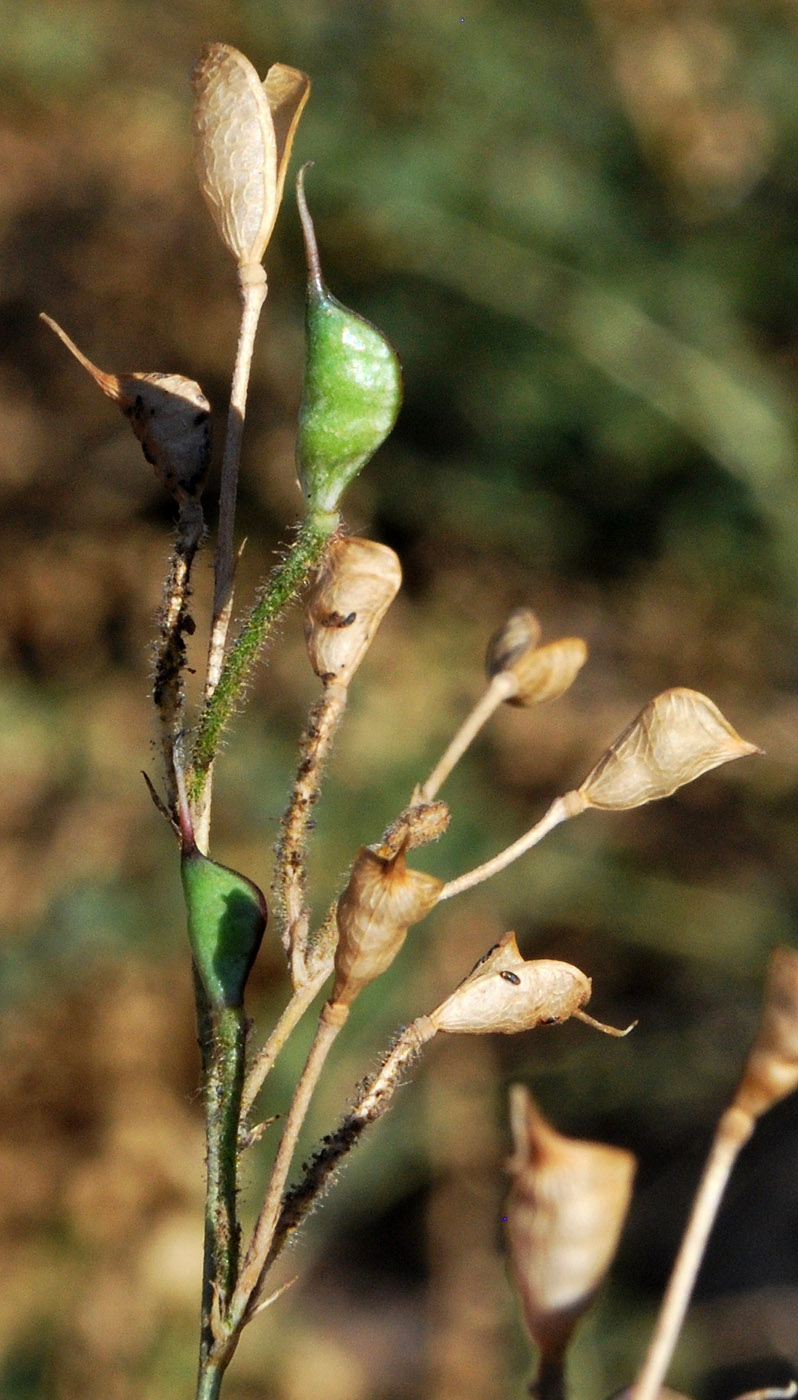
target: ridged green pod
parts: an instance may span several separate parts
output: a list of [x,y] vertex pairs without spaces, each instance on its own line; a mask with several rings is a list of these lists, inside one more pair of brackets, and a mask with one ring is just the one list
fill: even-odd
[[389,342],[371,323],[342,305],[328,290],[322,276],[313,227],[304,194],[304,166],[297,179],[297,197],[304,233],[309,275],[306,314],[306,358],[297,443],[298,476],[310,516],[322,521],[335,513],[344,490],[387,437],[396,421],[402,398],[402,380],[399,359]]

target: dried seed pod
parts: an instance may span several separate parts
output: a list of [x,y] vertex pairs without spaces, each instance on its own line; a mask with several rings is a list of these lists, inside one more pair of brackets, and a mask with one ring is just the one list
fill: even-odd
[[410,926],[424,917],[436,904],[443,885],[436,877],[407,867],[403,850],[393,857],[386,858],[363,846],[357,853],[347,886],[340,897],[337,906],[338,943],[335,954],[335,982],[331,1000],[349,1006],[360,990],[386,970],[399,952]]
[[531,610],[522,608],[512,612],[504,626],[494,636],[489,644],[486,664],[489,678],[501,675],[511,676],[515,683],[515,691],[506,697],[507,703],[519,706],[526,706],[558,698],[571,686],[587,657],[587,646],[581,638],[563,638],[539,648],[540,626],[537,618]]
[[254,67],[245,56],[228,44],[212,43],[203,47],[193,71],[195,160],[201,190],[222,239],[241,267],[261,262],[275,223],[296,128],[311,87],[307,75],[280,63],[272,66],[262,84]]
[[210,405],[197,382],[175,374],[133,372],[119,375],[103,372],[87,358],[53,319],[41,312],[41,318],[54,332],[95,381],[107,397],[114,401],[128,419],[148,461],[165,488],[180,503],[189,500],[199,500],[207,478],[211,450]]
[[586,805],[611,810],[626,809],[665,797],[715,767],[732,760],[760,752],[757,746],[742,739],[711,700],[698,692],[684,688],[675,688],[662,693],[650,702],[608,750],[581,785],[578,792]]
[[562,1137],[546,1122],[523,1085],[511,1088],[510,1115],[514,1152],[507,1165],[512,1181],[506,1208],[508,1245],[527,1326],[545,1364],[561,1360],[573,1331],[612,1261],[628,1208],[636,1163],[632,1154],[620,1148]]
[[401,567],[397,554],[388,547],[367,539],[339,536],[333,540],[307,599],[305,631],[309,655],[315,673],[325,682],[335,681],[347,687],[369,647],[379,625],[401,584]]
[[323,280],[313,226],[304,196],[304,166],[297,179],[297,196],[305,242],[309,276],[306,307],[306,355],[296,452],[298,476],[311,518],[322,524],[336,513],[342,493],[390,433],[403,400],[401,370],[396,352],[378,329],[334,298]]
[[754,1119],[798,1087],[798,951],[781,946],[772,952],[769,960],[762,1018],[759,1030],[747,1060],[734,1103]]
[[472,1034],[502,1033],[511,1034],[528,1030],[540,1024],[556,1023],[569,1019],[590,1000],[592,982],[579,969],[567,963],[551,960],[525,961],[519,950],[514,933],[509,932],[485,955],[453,993],[430,1014],[429,1018],[437,1031]]

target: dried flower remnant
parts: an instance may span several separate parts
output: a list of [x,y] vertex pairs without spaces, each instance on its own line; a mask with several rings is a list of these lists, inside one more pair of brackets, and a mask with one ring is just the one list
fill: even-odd
[[241,267],[260,263],[269,242],[282,198],[285,177],[296,129],[311,87],[306,74],[278,62],[271,67],[262,83],[252,63],[242,54],[228,44],[214,43],[204,46],[193,71],[195,159],[200,188],[222,240]]
[[107,397],[116,403],[129,421],[147,459],[161,483],[179,504],[198,502],[207,479],[211,447],[210,405],[199,385],[194,381],[178,374],[133,372],[116,375],[102,371],[85,356],[61,327],[48,315],[41,313],[40,319],[51,328],[79,363],[84,367]]
[[758,1032],[748,1057],[734,1103],[737,1108],[754,1119],[798,1087],[798,953],[792,949],[780,947],[774,950],[769,960],[762,1018]]
[[591,1301],[614,1256],[627,1213],[636,1163],[632,1154],[620,1148],[567,1138],[555,1131],[542,1116],[525,1086],[515,1085],[510,1090],[510,1121],[514,1151],[506,1166],[512,1181],[506,1208],[507,1235],[511,1261],[529,1332],[540,1351],[540,1373],[536,1388],[538,1395],[557,1391],[552,1379],[560,1372],[565,1352],[577,1323]]
[[402,575],[398,556],[389,547],[368,539],[339,536],[333,540],[308,596],[305,615],[305,631],[309,655],[314,672],[324,681],[348,686],[367,651],[383,618],[400,587]]
[[443,883],[434,876],[407,867],[404,850],[388,859],[363,846],[356,856],[347,886],[338,901],[337,916],[339,939],[335,954],[335,980],[331,1001],[348,1006],[363,987],[383,973],[393,961],[405,940],[409,927],[423,918],[436,905]]

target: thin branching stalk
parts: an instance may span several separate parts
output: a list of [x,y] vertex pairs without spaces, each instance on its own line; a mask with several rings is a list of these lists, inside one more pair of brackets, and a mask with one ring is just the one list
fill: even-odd
[[235,519],[239,468],[249,382],[254,345],[260,315],[267,293],[266,274],[261,264],[250,264],[238,269],[238,281],[242,307],[230,398],[220,484],[218,536],[215,560],[213,611],[205,685],[206,699],[213,694],[220,676],[232,605],[236,557],[235,542]]
[[533,847],[558,825],[584,810],[586,804],[578,793],[571,793],[556,798],[539,822],[520,838],[488,861],[445,884],[440,896],[440,900],[451,898],[487,880],[504,869]]
[[290,798],[282,819],[272,889],[281,922],[280,937],[290,961],[293,982],[296,987],[306,978],[305,959],[309,913],[306,902],[308,837],[312,811],[319,795],[323,767],[345,709],[348,691],[346,686],[333,681],[325,685],[322,696],[312,706],[300,743],[300,758]]
[[[333,959],[331,954],[306,982],[296,988],[270,1036],[252,1062],[246,1077],[242,1098],[241,1118],[244,1123],[250,1112],[255,1100],[281,1049],[332,971]],[[248,1142],[244,1134],[244,1145]]]
[[683,1238],[648,1351],[632,1391],[631,1400],[655,1400],[663,1383],[679,1335],[711,1229],[736,1158],[753,1131],[754,1120],[736,1105],[732,1105],[721,1118],[710,1154],[695,1198],[688,1225]]
[[348,1006],[327,1002],[323,1008],[316,1035],[294,1095],[275,1160],[267,1192],[241,1269],[228,1314],[228,1323],[232,1333],[239,1330],[259,1301],[263,1273],[280,1211],[283,1193],[299,1135],[314,1091],[332,1045],[348,1016]]
[[416,790],[413,801],[418,803],[431,801],[437,794],[480,730],[496,711],[517,689],[517,681],[511,672],[502,672],[495,676],[452,740],[425,782]]

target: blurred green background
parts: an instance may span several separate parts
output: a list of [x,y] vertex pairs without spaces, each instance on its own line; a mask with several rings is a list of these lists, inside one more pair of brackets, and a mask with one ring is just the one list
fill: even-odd
[[[0,3],[0,487],[2,491],[2,1059],[0,1391],[5,1400],[172,1400],[192,1394],[203,1151],[189,977],[174,848],[147,797],[139,770],[158,775],[149,692],[151,638],[170,541],[171,512],[125,423],[36,317],[46,309],[103,368],[181,371],[200,381],[217,411],[217,460],[237,321],[234,272],[195,190],[188,72],[204,40],[233,42],[263,71],[276,59],[309,71],[314,89],[297,137],[294,161],[315,160],[307,185],[329,286],[388,333],[403,360],[407,400],[396,431],[347,498],[347,524],[398,549],[407,584],[363,667],[319,810],[311,873],[319,911],[339,886],[357,843],[377,839],[479,693],[485,641],[513,605],[534,606],[546,636],[584,635],[591,659],[568,697],[547,709],[500,713],[447,786],[451,832],[419,862],[448,879],[509,842],[573,785],[653,693],[676,683],[703,690],[765,752],[633,814],[584,816],[491,884],[445,906],[414,932],[397,966],[361,998],[312,1115],[307,1143],[329,1129],[398,1026],[436,1003],[505,929],[516,928],[524,954],[570,958],[594,978],[593,1014],[638,1029],[621,1043],[570,1025],[512,1040],[437,1044],[284,1264],[297,1284],[250,1329],[226,1384],[229,1400],[500,1400],[522,1394],[531,1364],[500,1254],[508,1082],[526,1081],[561,1130],[620,1143],[640,1153],[639,1195],[613,1280],[574,1349],[573,1395],[598,1400],[631,1379],[714,1119],[730,1092],[752,1031],[768,949],[791,938],[795,905],[798,535],[795,392],[798,363],[798,10],[792,0],[402,0]],[[798,1367],[798,1189],[794,1169],[798,1114],[789,1100],[763,1126],[734,1180],[673,1377],[696,1396],[722,1399]],[[292,444],[301,377],[304,273],[297,215],[289,192],[267,260],[270,290],[253,372],[241,508],[243,606],[299,512]],[[271,850],[306,708],[315,695],[296,611],[288,617],[229,740],[217,781],[213,853],[269,886]],[[281,952],[270,942],[259,959],[249,1006],[264,1034],[286,996]],[[300,1035],[280,1065],[263,1114],[282,1112],[308,1041]],[[195,666],[202,667],[211,549],[197,566]],[[250,1201],[263,1177],[269,1136],[243,1172]]]

